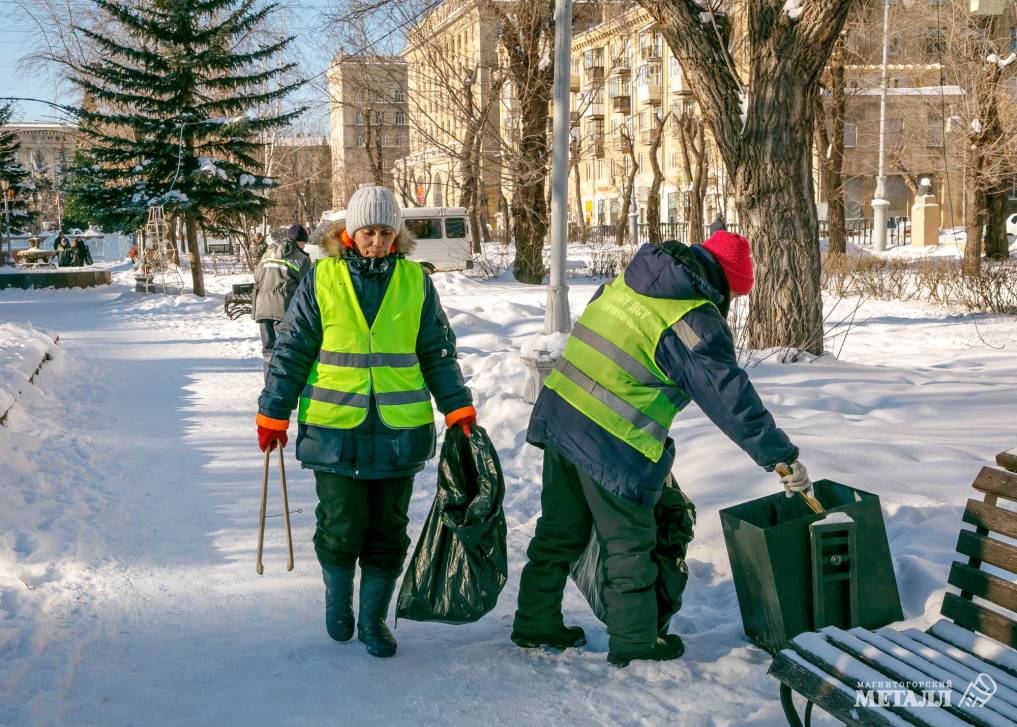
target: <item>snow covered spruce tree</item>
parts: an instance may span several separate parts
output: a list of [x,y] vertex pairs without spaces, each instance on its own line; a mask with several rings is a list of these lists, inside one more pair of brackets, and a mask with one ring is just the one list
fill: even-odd
[[660,30],[675,55],[709,125],[732,182],[742,233],[751,240],[758,273],[748,317],[747,343],[752,348],[789,347],[821,353],[823,338],[818,225],[812,178],[812,138],[819,79],[852,4],[851,0],[638,0],[660,25]]
[[276,4],[260,5],[252,0],[92,0],[103,20],[90,28],[75,27],[98,51],[97,58],[84,64],[73,79],[90,101],[79,114],[89,156],[93,159],[92,182],[77,189],[83,203],[106,210],[105,218],[127,230],[145,223],[149,206],[164,205],[167,214],[183,220],[195,295],[205,295],[198,249],[198,230],[260,215],[269,201],[259,193],[272,186],[272,180],[260,175],[258,135],[291,122],[303,109],[282,113],[269,110],[269,105],[301,84],[277,82],[294,64],[273,65],[274,58],[293,38],[259,41],[256,34]]
[[[0,107],[0,179],[8,183],[10,188],[8,207],[10,230],[16,232],[29,229],[32,217],[27,209],[28,196],[24,193],[30,191],[31,184],[28,171],[19,163],[17,154],[20,148],[20,143],[15,132],[8,127],[13,111],[13,106],[9,103]],[[2,199],[0,199],[0,214],[2,214]]]

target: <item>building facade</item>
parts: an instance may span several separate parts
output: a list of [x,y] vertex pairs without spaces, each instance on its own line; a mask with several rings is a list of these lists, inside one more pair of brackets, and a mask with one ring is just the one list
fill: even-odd
[[341,56],[337,57],[327,74],[330,94],[331,162],[331,203],[334,208],[343,208],[350,195],[361,185],[378,182],[391,187],[395,186],[392,171],[396,161],[406,155],[409,144],[409,125],[407,95],[407,66],[401,58],[388,56]]
[[20,146],[17,160],[29,174],[33,186],[27,204],[28,210],[37,214],[36,223],[40,230],[59,230],[62,216],[60,192],[72,163],[77,143],[77,128],[72,125],[53,122],[23,122],[8,124],[6,128],[17,133]]
[[408,154],[395,165],[396,188],[406,206],[458,206],[462,204],[467,176],[477,179],[482,222],[495,229],[498,225],[498,212],[503,198],[499,129],[500,98],[497,91],[505,81],[499,67],[498,18],[487,6],[474,0],[449,0],[427,14],[407,35],[407,45],[401,56],[407,65],[411,123]]
[[[977,115],[977,79],[985,58],[985,42],[1005,53],[1017,53],[1017,15],[1014,2],[930,2],[890,5],[887,40],[887,94],[884,139],[885,198],[890,202],[888,215],[910,217],[917,183],[927,177],[941,206],[941,228],[962,227],[967,203],[965,168],[969,134]],[[872,0],[857,5],[846,26],[845,53],[846,112],[845,116],[843,180],[846,218],[871,219],[879,166],[880,104],[883,39],[883,3]],[[1017,75],[1011,71],[1001,90],[1003,108],[1013,118],[1017,109]],[[1012,204],[1017,206],[1017,157],[1013,161]],[[826,191],[819,185],[821,203],[826,200]]]
[[[571,88],[573,151],[579,149],[580,204],[576,206],[574,178],[570,180],[569,220],[576,223],[580,207],[588,227],[607,231],[619,222],[623,204],[622,197],[633,160],[639,166],[634,181],[635,208],[641,224],[646,224],[647,197],[654,177],[649,155],[659,119],[665,119],[657,154],[663,177],[660,189],[660,222],[688,222],[693,180],[687,178],[682,162],[679,123],[683,117],[699,117],[700,111],[685,82],[680,65],[669,50],[650,15],[640,8],[627,11],[574,36],[572,48]],[[703,222],[708,224],[719,212],[730,222],[734,215],[734,204],[726,173],[707,131],[705,161],[706,194],[703,207]]]

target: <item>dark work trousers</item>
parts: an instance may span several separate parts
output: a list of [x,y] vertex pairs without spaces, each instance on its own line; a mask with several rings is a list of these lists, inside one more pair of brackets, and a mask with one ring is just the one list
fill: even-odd
[[359,479],[317,470],[314,472],[319,503],[316,509],[316,529],[313,541],[319,562],[351,568],[359,559],[362,567],[366,565],[388,570],[401,569],[411,541],[407,534],[409,504],[414,480],[414,475],[384,479]]
[[527,552],[528,562],[522,572],[514,627],[528,634],[548,633],[562,626],[562,595],[571,567],[584,552],[591,538],[591,528],[595,527],[599,538],[606,581],[604,595],[608,619],[609,649],[630,650],[651,645],[657,636],[658,626],[655,586],[659,569],[650,555],[658,539],[654,510],[616,496],[576,468],[574,464],[549,447],[544,450],[541,514]]
[[281,321],[269,320],[263,320],[259,322],[262,345],[263,365],[263,372],[266,373],[273,351],[276,340],[276,328]]

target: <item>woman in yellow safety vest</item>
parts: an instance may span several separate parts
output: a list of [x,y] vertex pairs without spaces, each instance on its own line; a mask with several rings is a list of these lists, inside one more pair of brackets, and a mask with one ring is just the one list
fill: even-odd
[[279,329],[256,416],[261,450],[286,445],[289,414],[298,409],[297,459],[314,471],[319,502],[316,513],[315,551],[322,566],[326,592],[326,629],[333,640],[346,641],[353,637],[355,621],[352,607],[355,564],[359,561],[361,570],[359,613],[356,620],[358,638],[373,656],[393,656],[398,645],[384,621],[410,542],[407,535],[408,511],[414,476],[435,453],[433,398],[449,426],[476,423],[476,412],[456,359],[455,338],[432,282],[418,263],[405,259],[414,242],[404,226],[394,194],[383,186],[359,188],[348,202],[345,222],[324,223],[312,237],[327,253],[304,278]]

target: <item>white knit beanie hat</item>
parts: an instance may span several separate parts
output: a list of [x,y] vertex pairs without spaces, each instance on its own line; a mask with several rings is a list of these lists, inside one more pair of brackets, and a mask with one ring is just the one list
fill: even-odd
[[346,216],[346,229],[350,235],[365,227],[372,226],[386,226],[398,231],[401,226],[401,211],[394,194],[390,189],[382,186],[365,186],[356,190],[347,203]]

